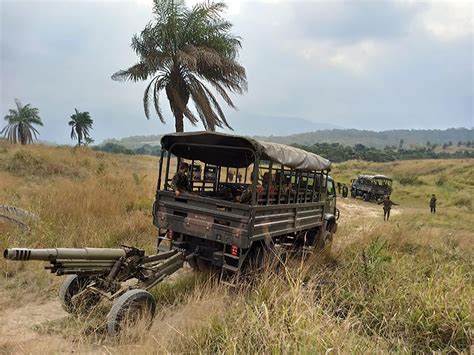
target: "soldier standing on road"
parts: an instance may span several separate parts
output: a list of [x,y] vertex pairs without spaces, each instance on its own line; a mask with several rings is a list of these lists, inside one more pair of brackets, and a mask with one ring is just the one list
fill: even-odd
[[430,200],[430,212],[434,214],[436,213],[436,206],[437,200],[435,194],[432,194],[432,196]]
[[342,197],[347,198],[348,194],[348,188],[345,183],[344,185],[343,183],[342,192]]
[[388,221],[389,220],[391,207],[394,205],[398,205],[399,204],[392,202],[389,195],[385,196],[384,200],[378,203],[379,205],[382,204],[383,204],[384,217],[384,221]]
[[337,183],[338,194],[341,195],[341,184],[342,183],[338,182]]

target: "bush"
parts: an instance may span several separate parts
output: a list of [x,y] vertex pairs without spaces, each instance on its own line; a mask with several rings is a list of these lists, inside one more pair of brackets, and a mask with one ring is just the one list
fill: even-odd
[[456,199],[453,204],[458,207],[470,209],[472,209],[472,200],[466,197],[460,197]]
[[435,182],[437,186],[443,186],[448,180],[446,176],[445,175],[441,175],[437,177]]
[[424,184],[423,181],[419,180],[417,176],[413,175],[408,175],[398,179],[401,185],[406,185],[413,186],[422,185]]

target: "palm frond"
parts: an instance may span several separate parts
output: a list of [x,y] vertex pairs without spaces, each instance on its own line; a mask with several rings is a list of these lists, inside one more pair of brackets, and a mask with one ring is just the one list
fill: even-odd
[[33,213],[21,208],[9,205],[0,205],[0,211],[7,212],[12,215],[14,215],[18,217],[23,218],[37,219],[38,217],[34,214]]
[[150,90],[153,84],[157,79],[159,77],[154,77],[147,86],[145,90],[143,98],[144,112],[147,119],[150,119],[149,106],[149,102]]
[[113,74],[112,77],[113,80],[120,81],[130,80],[135,81],[145,80],[148,78],[149,74],[146,63],[140,62],[131,67],[126,70],[121,70]]
[[165,121],[160,108],[159,101],[160,92],[164,89],[167,83],[166,77],[162,77],[164,78],[158,79],[155,83],[155,84],[153,92],[153,100],[155,111],[157,114],[159,118],[162,123],[165,123]]

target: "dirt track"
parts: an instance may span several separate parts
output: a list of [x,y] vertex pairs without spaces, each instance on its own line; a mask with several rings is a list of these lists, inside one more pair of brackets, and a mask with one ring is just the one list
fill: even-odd
[[[91,345],[89,349],[76,349],[75,345],[62,337],[35,330],[45,326],[51,322],[59,321],[67,316],[66,312],[62,309],[58,300],[54,297],[47,301],[39,304],[32,303],[24,304],[17,308],[12,307],[0,309],[0,353],[41,353],[46,347],[49,351],[58,352],[73,352],[77,350],[81,352],[108,351],[108,348],[102,348]],[[348,225],[354,226],[350,233],[345,233],[335,240],[344,243],[350,238],[352,241],[383,221],[382,206],[357,200],[338,198],[338,207],[341,213],[339,224],[342,228],[348,228]],[[12,298],[4,289],[0,294],[1,299]],[[392,215],[397,215],[401,211],[396,208],[392,210]],[[362,220],[363,223],[353,223],[355,219]],[[163,319],[160,323],[166,322]]]

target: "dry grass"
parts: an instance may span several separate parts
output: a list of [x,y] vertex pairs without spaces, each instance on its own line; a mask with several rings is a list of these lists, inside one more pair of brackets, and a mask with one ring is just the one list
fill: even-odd
[[[389,164],[350,162],[335,166],[332,176],[345,182],[359,173],[383,173],[395,178],[393,199],[402,205],[389,223],[383,223],[374,204],[346,202],[333,249],[333,259],[324,261],[315,255],[302,264],[298,261],[276,274],[270,267],[253,285],[234,290],[218,285],[213,277],[191,273],[187,270],[153,290],[159,306],[158,314],[151,329],[138,336],[125,337],[117,343],[105,337],[103,318],[107,305],[85,318],[60,318],[29,327],[29,337],[25,340],[3,337],[0,333],[0,351],[8,353],[35,351],[36,344],[41,344],[43,352],[80,351],[157,353],[162,352],[192,353],[325,352],[330,349],[339,352],[394,352],[469,351],[473,322],[471,301],[474,297],[472,200],[474,196],[474,165],[472,161],[401,161]],[[110,155],[89,150],[42,146],[20,147],[0,143],[0,204],[12,205],[31,211],[40,218],[29,222],[32,232],[23,231],[0,219],[0,247],[15,246],[43,247],[54,246],[79,247],[83,246],[114,247],[121,243],[133,244],[153,252],[156,232],[151,222],[151,208],[157,176],[157,158]],[[60,279],[47,274],[38,263],[8,263],[2,260],[0,264],[0,318],[15,309],[34,310],[35,305],[53,299]],[[438,195],[439,207],[437,216],[429,215],[428,202],[431,193]]]

